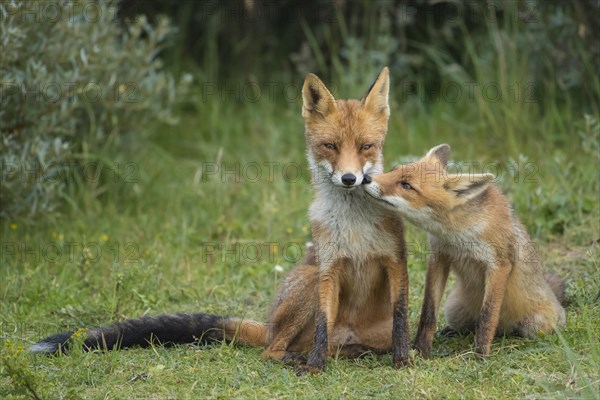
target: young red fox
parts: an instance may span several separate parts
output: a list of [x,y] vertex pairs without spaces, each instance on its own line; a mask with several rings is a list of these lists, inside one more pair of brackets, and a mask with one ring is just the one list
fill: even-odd
[[549,333],[565,324],[565,311],[561,305],[564,293],[564,284],[560,278],[551,274],[544,276],[536,251],[525,229],[514,214],[507,198],[491,182],[495,177],[491,174],[450,174],[446,170],[451,148],[444,144],[430,150],[425,157],[411,164],[402,165],[387,173],[375,175],[366,187],[368,193],[415,225],[428,231],[432,254],[429,259],[425,288],[425,294],[415,346],[422,355],[429,356],[440,304],[450,268],[456,272],[458,281],[450,293],[445,307],[446,331],[474,331],[476,335],[476,352],[488,356],[494,335],[515,334],[530,338],[542,333]]
[[[154,340],[166,344],[225,339],[265,348],[263,355],[271,359],[301,360],[298,354],[310,352],[307,363],[299,366],[303,371],[324,369],[327,355],[337,354],[354,357],[368,350],[393,353],[393,364],[397,367],[406,363],[409,349],[407,312],[408,282],[403,226],[400,216],[375,202],[365,192],[362,183],[370,180],[369,175],[382,172],[382,152],[389,116],[388,96],[389,86],[388,69],[384,68],[363,100],[336,100],[319,79],[311,73],[306,77],[302,93],[308,160],[313,173],[315,198],[310,208],[314,248],[304,264],[298,266],[289,273],[280,287],[267,323],[203,314],[164,315],[130,320],[107,327],[89,329],[84,345],[88,348],[110,349],[135,345],[146,345]],[[34,351],[55,352],[69,345],[72,331],[47,338],[31,347]]]

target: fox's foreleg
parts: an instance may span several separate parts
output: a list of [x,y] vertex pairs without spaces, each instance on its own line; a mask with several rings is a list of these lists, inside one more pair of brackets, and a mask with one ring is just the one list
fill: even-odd
[[436,324],[439,313],[440,304],[448,277],[450,267],[450,263],[447,257],[439,253],[433,253],[428,260],[428,267],[426,276],[424,300],[423,301],[419,325],[414,346],[423,357],[429,357],[432,345],[433,338],[436,328]]
[[393,366],[396,368],[406,365],[408,361],[409,343],[408,300],[408,276],[406,256],[405,250],[403,251],[398,261],[388,261],[386,265],[390,288],[390,293],[391,305],[393,312],[392,335],[392,356]]

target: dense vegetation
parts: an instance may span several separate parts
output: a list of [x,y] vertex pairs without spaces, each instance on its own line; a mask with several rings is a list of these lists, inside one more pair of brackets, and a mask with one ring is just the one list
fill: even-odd
[[[0,159],[2,168],[0,226],[2,256],[0,262],[0,397],[80,398],[249,397],[540,398],[598,398],[600,364],[599,245],[600,231],[600,65],[598,1],[518,2],[339,1],[230,1],[194,2],[0,2]],[[324,375],[298,378],[291,371],[259,358],[259,350],[224,345],[211,349],[184,346],[101,354],[77,354],[55,358],[33,357],[22,349],[42,336],[71,327],[102,324],[144,314],[199,311],[263,319],[281,274],[293,267],[311,236],[306,212],[311,199],[298,94],[306,71],[318,73],[340,98],[361,97],[382,66],[390,66],[392,114],[386,148],[386,166],[412,159],[437,143],[451,143],[455,160],[495,174],[539,248],[547,269],[566,277],[569,299],[567,328],[561,333],[530,341],[512,338],[496,339],[491,358],[482,362],[471,356],[473,338],[436,339],[433,360],[415,359],[412,369],[392,371],[389,356],[333,361]],[[427,248],[425,234],[409,226],[410,315],[413,334],[421,304]]]

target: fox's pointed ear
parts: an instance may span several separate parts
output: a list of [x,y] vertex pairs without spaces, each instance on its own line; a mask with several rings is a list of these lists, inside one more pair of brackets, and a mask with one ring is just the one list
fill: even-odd
[[447,144],[441,144],[429,150],[425,157],[428,158],[434,158],[438,160],[443,168],[446,168],[450,158],[451,154],[451,147]]
[[488,173],[482,174],[448,174],[443,185],[445,189],[453,193],[458,197],[464,198],[466,200],[471,199],[482,193],[495,178],[494,174]]
[[376,114],[381,114],[386,117],[389,117],[390,113],[388,98],[389,92],[389,71],[388,67],[384,67],[373,84],[370,87],[367,94],[362,101],[366,108]]
[[305,79],[302,91],[303,100],[302,117],[307,118],[319,114],[325,116],[337,108],[335,99],[326,87],[325,85],[316,75],[309,73]]

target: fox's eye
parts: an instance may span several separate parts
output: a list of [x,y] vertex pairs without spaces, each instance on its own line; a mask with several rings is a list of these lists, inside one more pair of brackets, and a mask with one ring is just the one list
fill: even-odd
[[362,146],[361,149],[361,150],[365,151],[370,149],[373,145],[371,144],[366,144]]
[[413,187],[407,182],[404,181],[400,182],[400,183],[402,187],[403,188],[407,190],[413,190]]
[[323,144],[327,149],[334,150],[336,148],[335,144],[329,143],[325,143]]

